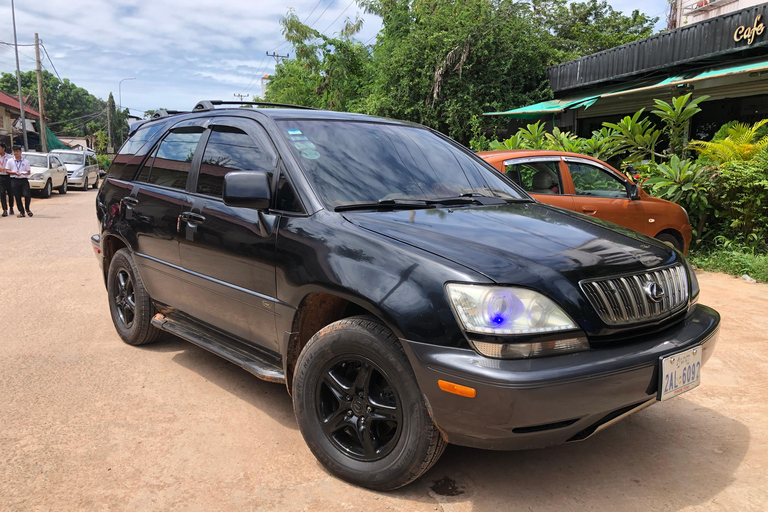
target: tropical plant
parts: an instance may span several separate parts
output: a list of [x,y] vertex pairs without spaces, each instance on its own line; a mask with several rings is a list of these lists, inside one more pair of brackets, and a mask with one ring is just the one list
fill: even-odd
[[712,188],[710,180],[711,168],[699,164],[689,159],[681,159],[676,155],[672,155],[668,162],[657,163],[653,176],[645,181],[644,185],[656,196],[679,204],[687,210],[697,237],[701,237],[710,211],[710,192]]
[[606,161],[612,158],[624,150],[623,145],[617,136],[618,131],[604,127],[599,130],[592,131],[592,137],[585,139],[582,148],[582,152],[595,158]]
[[768,235],[768,150],[763,150],[750,161],[733,160],[719,166],[714,176],[714,187],[717,191],[717,212],[721,217],[725,217],[728,221],[727,227],[734,236],[740,235],[747,236],[753,233],[763,236]]
[[615,138],[621,143],[621,149],[627,149],[630,153],[627,159],[630,162],[638,162],[644,159],[649,158],[653,160],[657,157],[666,158],[666,155],[655,151],[662,133],[647,117],[641,117],[645,109],[641,109],[631,116],[626,116],[617,123],[612,123],[604,122],[603,126],[616,132]]
[[758,153],[768,148],[768,134],[758,139],[759,129],[768,123],[768,119],[764,119],[750,126],[743,123],[736,123],[726,129],[726,138],[710,141],[691,141],[690,145],[703,157],[721,165],[732,162],[751,160]]
[[585,140],[568,131],[561,131],[558,127],[554,127],[552,133],[546,133],[545,136],[547,149],[577,153],[581,153],[585,144]]
[[666,153],[682,156],[688,144],[688,136],[690,120],[693,116],[702,111],[697,105],[710,97],[708,96],[701,96],[689,102],[692,93],[687,94],[673,99],[671,104],[659,99],[654,99],[657,109],[650,112],[659,117],[665,126],[664,134],[669,138],[669,147]]
[[502,142],[496,141],[490,141],[490,150],[505,150],[528,149],[527,143],[523,136],[521,130]]

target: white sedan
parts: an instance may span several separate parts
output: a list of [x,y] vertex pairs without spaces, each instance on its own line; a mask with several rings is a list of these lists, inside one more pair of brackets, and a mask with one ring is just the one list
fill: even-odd
[[22,156],[29,161],[31,168],[31,175],[29,179],[30,189],[41,191],[41,195],[44,199],[50,197],[54,188],[58,190],[59,194],[66,194],[67,190],[67,172],[66,167],[56,155],[48,153],[39,153],[25,152]]

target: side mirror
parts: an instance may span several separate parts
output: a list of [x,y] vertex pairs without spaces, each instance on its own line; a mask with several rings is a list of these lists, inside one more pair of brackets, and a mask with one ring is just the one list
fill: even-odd
[[260,210],[269,208],[271,203],[271,194],[269,178],[266,172],[262,171],[236,171],[225,174],[223,189],[223,199],[225,204],[229,206],[244,207]]
[[628,185],[628,195],[630,199],[635,200],[639,200],[640,198],[640,184],[631,183],[629,184]]

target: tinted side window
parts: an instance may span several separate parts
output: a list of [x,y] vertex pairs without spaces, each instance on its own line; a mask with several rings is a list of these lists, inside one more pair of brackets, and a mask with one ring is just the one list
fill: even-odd
[[108,170],[108,175],[117,179],[124,180],[131,180],[136,172],[138,163],[134,157],[146,154],[152,145],[148,142],[160,134],[158,132],[165,127],[166,123],[153,123],[152,125],[140,128],[125,142],[118,152]]
[[560,172],[558,162],[528,162],[517,164],[512,163],[505,166],[505,173],[514,181],[519,184],[527,191],[534,194],[563,194],[562,178]]
[[603,197],[620,198],[627,198],[628,195],[625,182],[621,181],[611,173],[594,166],[581,163],[568,162],[568,166],[573,180],[575,190],[577,195],[587,195]]
[[171,131],[161,142],[155,154],[147,181],[152,184],[179,189],[185,188],[193,157],[199,140],[202,134],[202,127],[191,132],[188,128],[182,131]]
[[227,126],[214,126],[212,131],[203,156],[197,186],[197,193],[218,197],[222,196],[224,177],[228,172],[235,170],[255,171],[260,170],[271,173],[274,169],[272,147],[265,147],[264,143],[256,143],[249,135],[239,128]]

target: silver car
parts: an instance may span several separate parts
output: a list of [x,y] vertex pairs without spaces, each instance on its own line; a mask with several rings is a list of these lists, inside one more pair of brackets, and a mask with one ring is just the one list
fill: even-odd
[[99,172],[98,162],[93,151],[87,150],[67,150],[57,149],[50,152],[55,154],[66,164],[68,181],[71,187],[77,187],[85,191],[90,186],[95,189],[99,186]]

